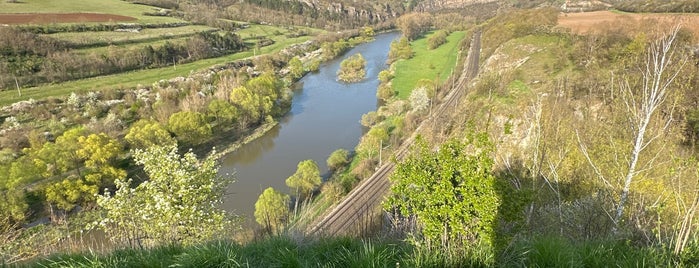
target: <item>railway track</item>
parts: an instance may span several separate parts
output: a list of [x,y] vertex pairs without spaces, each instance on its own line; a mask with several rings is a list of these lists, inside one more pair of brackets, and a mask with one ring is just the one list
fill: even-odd
[[[356,187],[336,206],[306,233],[310,235],[320,235],[329,236],[348,235],[357,222],[363,219],[375,208],[379,205],[390,186],[390,182],[388,178],[395,168],[395,164],[390,161],[383,165],[370,177],[364,180]],[[455,107],[458,101],[464,94],[467,83],[477,75],[480,52],[480,43],[481,33],[479,29],[474,33],[465,66],[457,82],[452,88],[442,104],[438,107],[434,114],[422,123],[411,136],[403,142],[399,149],[394,152],[394,157],[401,162],[407,155],[417,135],[422,127],[444,114],[447,109]]]

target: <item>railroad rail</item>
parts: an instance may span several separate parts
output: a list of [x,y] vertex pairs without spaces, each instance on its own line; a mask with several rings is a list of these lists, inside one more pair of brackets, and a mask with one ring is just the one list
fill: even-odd
[[[372,210],[378,206],[389,189],[390,183],[388,178],[395,168],[395,163],[387,161],[370,177],[364,180],[356,187],[336,206],[309,230],[306,234],[330,236],[347,235],[358,222],[365,218]],[[445,100],[427,120],[423,121],[410,137],[403,142],[393,155],[399,161],[403,160],[407,155],[415,139],[423,126],[435,120],[448,109],[455,106],[464,93],[468,82],[475,77],[478,73],[481,44],[481,31],[477,30],[473,36],[464,68],[458,80],[451,89]]]

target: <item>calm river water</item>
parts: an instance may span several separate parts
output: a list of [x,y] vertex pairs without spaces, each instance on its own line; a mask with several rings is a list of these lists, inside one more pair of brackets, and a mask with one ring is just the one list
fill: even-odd
[[[377,108],[376,90],[378,86],[378,73],[387,67],[386,62],[390,43],[400,35],[397,31],[376,36],[375,41],[354,47],[341,57],[321,65],[319,72],[308,74],[297,83],[290,112],[280,120],[280,124],[261,137],[223,158],[219,172],[223,174],[234,174],[236,181],[229,186],[224,204],[226,210],[246,218],[248,222],[253,222],[254,204],[263,190],[269,187],[288,193],[288,188],[285,184],[285,179],[294,173],[299,162],[310,158],[317,162],[323,174],[327,172],[326,158],[336,149],[342,148],[352,151],[363,133],[363,129],[359,121],[362,115]],[[336,73],[342,60],[359,52],[367,61],[367,76],[362,82],[347,84],[337,81]]]

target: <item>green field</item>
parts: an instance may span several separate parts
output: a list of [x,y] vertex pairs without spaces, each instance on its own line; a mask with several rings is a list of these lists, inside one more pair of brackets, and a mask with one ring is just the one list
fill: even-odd
[[147,40],[143,40],[144,42],[133,43],[123,44],[112,46],[107,45],[73,50],[77,54],[87,55],[94,54],[108,54],[111,48],[112,47],[116,48],[115,51],[133,50],[137,50],[149,45],[154,48],[158,48],[162,46],[167,42],[175,44],[184,44],[187,40],[191,38],[192,37],[188,36],[183,37],[166,37]]
[[148,41],[152,41],[156,39],[180,37],[192,35],[198,32],[210,31],[216,29],[211,27],[202,25],[189,25],[187,26],[168,28],[153,28],[143,29],[139,32],[117,32],[113,31],[91,32],[88,34],[81,32],[65,32],[45,35],[49,37],[79,45],[90,45],[116,43],[134,43]]
[[424,79],[433,80],[437,78],[441,81],[445,81],[451,73],[456,63],[456,58],[458,53],[460,41],[464,38],[466,32],[453,32],[446,38],[448,42],[433,50],[429,50],[427,46],[427,39],[432,33],[426,35],[422,38],[414,41],[411,44],[414,54],[413,58],[396,62],[394,67],[395,71],[394,78],[392,82],[393,89],[398,92],[398,98],[406,100],[419,80]]
[[[280,38],[285,38],[284,34],[285,35],[293,31],[288,29],[275,26],[256,24],[250,24],[248,28],[241,29],[235,32],[237,34],[243,39],[247,39],[265,36],[272,39],[276,41]],[[304,27],[298,27],[298,26],[294,29],[304,30],[310,34],[314,35],[324,31],[312,28]]]
[[145,12],[153,12],[156,7],[134,4],[119,0],[82,0],[78,1],[72,0],[24,0],[17,3],[9,3],[6,1],[0,1],[0,13],[77,13],[81,12],[88,13],[102,13],[122,15],[133,17],[138,19],[137,23],[160,23],[183,22],[183,20],[174,17],[152,16],[146,16],[142,14]]
[[[110,88],[127,87],[134,87],[139,84],[148,85],[163,79],[168,79],[180,76],[187,76],[191,72],[205,69],[212,66],[253,56],[253,51],[250,50],[221,57],[206,59],[190,63],[178,65],[175,68],[171,67],[167,67],[129,72],[72,81],[56,84],[50,84],[24,89],[22,91],[22,96],[18,96],[18,92],[14,90],[0,91],[0,106],[4,106],[19,101],[31,99],[42,99],[47,97],[68,95],[72,92],[78,93],[101,90]],[[276,52],[291,44],[304,42],[312,37],[306,36],[295,38],[279,38],[275,44],[261,48],[256,51],[257,54],[264,54]]]

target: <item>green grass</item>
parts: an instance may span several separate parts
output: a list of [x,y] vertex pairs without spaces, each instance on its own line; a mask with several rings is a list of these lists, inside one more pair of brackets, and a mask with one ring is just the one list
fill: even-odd
[[0,1],[0,13],[77,13],[81,12],[86,13],[102,13],[122,15],[137,18],[137,23],[159,23],[182,22],[182,20],[173,17],[151,16],[146,16],[142,14],[145,12],[153,12],[155,7],[135,4],[120,0],[82,0],[78,1],[72,0],[23,0],[18,3],[9,3],[6,1]]
[[[558,237],[538,237],[520,240],[502,249],[494,249],[500,252],[496,255],[491,247],[474,245],[468,248],[455,248],[444,250],[412,247],[404,242],[389,240],[364,240],[348,238],[294,239],[284,236],[259,239],[245,245],[229,241],[214,241],[192,246],[162,246],[145,250],[127,249],[117,250],[107,254],[100,254],[92,252],[65,254],[59,254],[35,261],[26,265],[36,267],[694,267],[698,264],[697,256],[690,254],[675,256],[666,249],[651,246],[645,247],[637,247],[622,241],[584,241],[574,242]],[[693,253],[696,248],[689,248]]]
[[511,61],[521,59],[528,59],[517,69],[521,70],[516,78],[524,80],[525,83],[530,83],[534,81],[544,81],[552,79],[560,73],[568,71],[572,68],[572,64],[569,59],[569,55],[571,48],[570,40],[566,37],[541,34],[543,35],[529,35],[519,38],[511,40],[502,45],[500,51],[506,55],[504,61]]
[[50,84],[24,89],[22,89],[22,96],[18,96],[17,90],[12,90],[0,91],[0,106],[8,105],[18,101],[27,100],[31,98],[37,100],[49,97],[64,96],[73,92],[80,93],[122,87],[134,87],[139,84],[148,85],[163,79],[168,79],[180,76],[187,76],[190,72],[197,71],[216,65],[253,56],[253,52],[258,55],[276,52],[291,44],[304,42],[312,37],[306,36],[295,38],[279,38],[275,44],[258,49],[254,52],[251,50],[220,57],[201,60],[190,63],[178,65],[174,69],[172,66],[168,67],[159,68],[135,71],[117,74],[84,79],[55,84]]
[[445,81],[451,73],[455,65],[460,41],[465,37],[465,32],[453,32],[447,38],[447,43],[433,50],[429,50],[427,44],[428,35],[411,43],[411,46],[414,52],[414,57],[407,60],[402,60],[395,63],[395,77],[392,81],[393,89],[398,92],[398,98],[402,99],[406,99],[410,94],[419,80],[424,79],[433,80],[437,78],[441,81]]
[[[239,31],[234,32],[239,35],[243,39],[249,39],[259,37],[267,37],[272,39],[276,41],[277,40],[287,38],[283,36],[291,32],[291,30],[285,28],[274,26],[268,25],[254,24],[250,24],[248,28],[237,30]],[[295,29],[302,29],[313,35],[323,32],[322,30],[312,28],[304,27],[300,27],[296,26]]]
[[67,32],[51,34],[46,36],[60,40],[69,42],[80,45],[90,45],[116,43],[134,43],[148,41],[153,41],[154,39],[158,39],[178,37],[192,35],[198,32],[210,31],[216,29],[211,27],[202,25],[190,25],[186,26],[170,28],[152,28],[144,29],[137,33],[131,32],[118,32],[110,31],[85,33],[81,32]]

